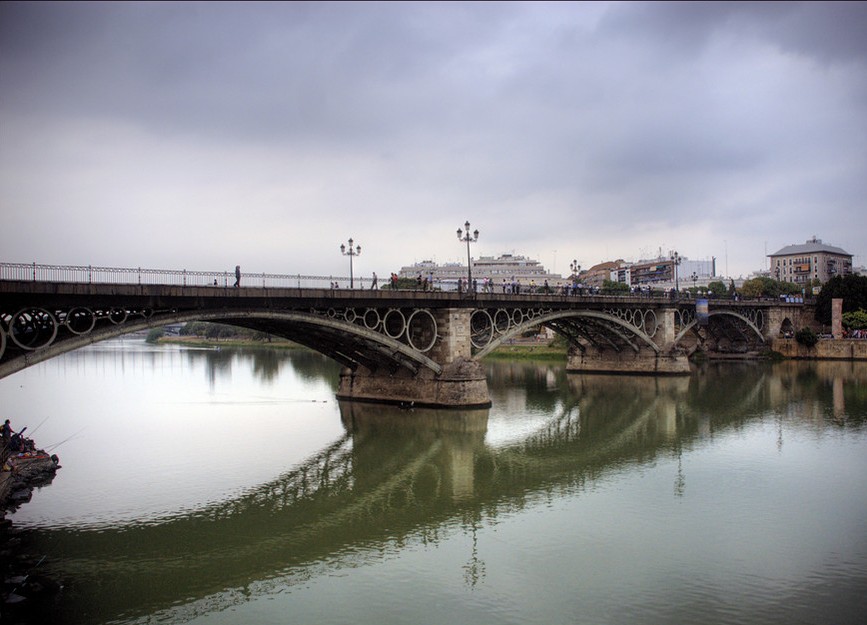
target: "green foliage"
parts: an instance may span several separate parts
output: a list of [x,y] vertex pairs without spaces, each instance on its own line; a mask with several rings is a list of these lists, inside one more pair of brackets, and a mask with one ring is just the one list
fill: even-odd
[[783,282],[767,277],[759,277],[745,281],[740,290],[741,294],[747,298],[776,298],[782,295],[789,295],[800,294],[802,291],[802,287],[793,283]]
[[829,325],[831,321],[831,299],[843,298],[843,313],[852,312],[867,308],[867,276],[835,276],[825,284],[817,297],[815,314],[816,320],[825,325]]
[[381,288],[386,289],[390,289],[394,288],[398,290],[415,290],[419,289],[416,278],[398,278],[396,284],[393,288],[391,281],[387,280]]
[[721,296],[727,293],[727,289],[725,285],[722,281],[711,281],[707,287],[708,292],[712,292],[716,296]]
[[867,329],[867,310],[861,309],[851,312],[843,313],[842,318],[843,326],[851,330],[860,329]]
[[609,280],[603,280],[602,293],[605,294],[615,294],[628,293],[630,289],[629,285],[625,283]]
[[271,335],[260,331],[223,324],[204,322],[189,322],[182,327],[178,333],[182,336],[186,336],[205,337],[209,339],[230,339],[260,341],[271,341]]
[[160,338],[164,335],[164,328],[160,327],[158,328],[154,328],[149,331],[146,337],[145,341],[152,344],[157,343]]
[[808,327],[804,327],[795,333],[795,338],[798,343],[807,347],[813,347],[818,341],[818,337],[812,329]]

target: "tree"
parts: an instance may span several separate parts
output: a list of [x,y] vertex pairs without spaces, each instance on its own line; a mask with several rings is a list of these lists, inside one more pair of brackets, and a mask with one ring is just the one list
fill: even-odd
[[613,294],[628,293],[630,289],[629,285],[625,283],[609,280],[603,280],[602,292],[605,294]]
[[843,326],[850,330],[863,329],[867,329],[867,310],[859,309],[858,311],[843,313],[842,318]]
[[750,298],[757,298],[764,297],[775,298],[785,294],[800,294],[802,287],[797,284],[779,281],[768,277],[758,277],[753,279],[745,281],[740,290],[741,294],[745,297]]
[[708,285],[708,291],[713,293],[716,296],[721,296],[727,293],[727,289],[725,285],[722,281],[711,281]]
[[867,276],[846,275],[846,276],[836,276],[828,281],[822,288],[816,300],[816,309],[815,316],[816,320],[825,325],[829,325],[831,321],[831,299],[843,298],[843,312],[854,312],[860,309],[867,309]]
[[163,326],[158,328],[154,328],[149,331],[146,337],[145,341],[152,344],[157,343],[160,338],[164,335],[164,330]]

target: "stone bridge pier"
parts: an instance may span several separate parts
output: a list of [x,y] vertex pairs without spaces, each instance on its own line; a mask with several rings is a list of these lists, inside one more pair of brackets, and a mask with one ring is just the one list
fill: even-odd
[[473,359],[470,327],[472,310],[465,308],[444,308],[430,311],[436,322],[431,325],[436,336],[419,338],[423,342],[429,340],[434,345],[427,353],[428,357],[438,365],[438,371],[430,367],[421,367],[415,371],[403,367],[390,369],[379,367],[372,370],[366,366],[344,367],[341,372],[337,395],[339,399],[395,403],[408,406],[419,405],[460,408],[477,407],[489,407],[491,403],[484,370],[480,362]]

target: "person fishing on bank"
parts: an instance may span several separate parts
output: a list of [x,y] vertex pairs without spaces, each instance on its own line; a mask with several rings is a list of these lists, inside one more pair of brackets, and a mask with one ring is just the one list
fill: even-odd
[[13,433],[11,426],[10,420],[6,419],[4,424],[0,428],[0,436],[2,436],[2,442],[4,446],[8,448],[11,443],[11,437]]

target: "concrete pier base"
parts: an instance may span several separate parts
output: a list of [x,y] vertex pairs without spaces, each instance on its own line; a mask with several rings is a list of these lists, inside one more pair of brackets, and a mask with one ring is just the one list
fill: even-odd
[[347,400],[446,408],[485,408],[491,405],[484,369],[478,361],[459,359],[444,367],[442,372],[437,375],[433,371],[425,369],[414,375],[406,370],[400,370],[392,374],[387,372],[371,372],[362,366],[354,370],[345,367],[341,372],[337,398]]
[[598,350],[590,348],[583,351],[573,347],[569,352],[567,362],[567,371],[572,372],[597,373],[647,374],[656,375],[690,375],[690,364],[686,354],[676,352],[664,354],[648,350],[636,352],[632,350],[617,352],[613,350]]

